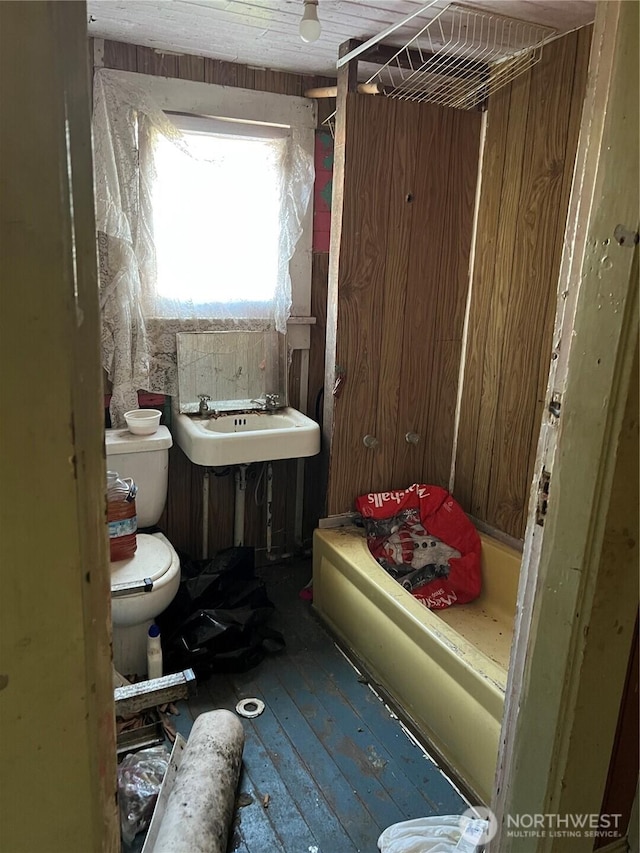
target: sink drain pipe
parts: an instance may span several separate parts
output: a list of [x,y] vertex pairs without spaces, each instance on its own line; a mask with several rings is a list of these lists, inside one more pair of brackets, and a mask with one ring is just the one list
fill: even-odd
[[201,714],[194,723],[179,765],[151,853],[225,853],[234,813],[236,790],[239,778],[244,742],[244,731],[241,723],[234,714],[226,710],[217,710]]
[[266,498],[266,556],[270,559],[272,548],[272,513],[273,491],[273,472],[272,463],[268,461],[266,472],[266,487],[267,491]]
[[245,498],[247,481],[246,475],[248,464],[241,464],[236,468],[235,475],[235,498],[234,521],[234,546],[239,547],[244,545]]
[[209,502],[210,480],[210,472],[208,468],[204,469],[202,492],[202,559],[207,559],[208,555],[208,542],[209,520]]

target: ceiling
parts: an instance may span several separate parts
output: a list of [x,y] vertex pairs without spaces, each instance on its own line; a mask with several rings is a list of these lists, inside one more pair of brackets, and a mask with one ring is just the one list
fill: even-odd
[[[350,38],[368,39],[425,5],[428,0],[319,0],[318,15],[323,29],[319,41],[305,45],[299,37],[298,28],[303,9],[303,0],[87,0],[89,36],[109,39],[151,47],[161,52],[185,53],[231,61],[262,68],[334,76],[339,44]],[[553,28],[564,33],[590,23],[595,16],[595,0],[466,0],[465,7],[497,13]],[[401,45],[417,31],[415,22],[388,38],[388,43]]]

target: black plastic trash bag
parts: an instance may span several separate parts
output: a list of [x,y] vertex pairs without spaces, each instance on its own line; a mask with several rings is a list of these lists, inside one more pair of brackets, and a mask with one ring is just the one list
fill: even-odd
[[163,638],[163,653],[168,671],[177,671],[191,667],[201,679],[214,672],[242,672],[258,664],[267,654],[279,651],[286,645],[280,633],[268,627],[267,623],[273,614],[274,606],[267,596],[265,583],[254,575],[254,552],[252,548],[232,548],[218,553],[212,560],[198,561],[182,558],[182,579],[178,593],[170,606],[158,619]]

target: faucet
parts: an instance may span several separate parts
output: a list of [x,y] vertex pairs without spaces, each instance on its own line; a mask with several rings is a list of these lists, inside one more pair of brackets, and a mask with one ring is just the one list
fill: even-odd
[[259,406],[261,410],[271,413],[282,407],[279,394],[265,394],[265,400],[259,400],[255,399],[250,402]]
[[267,410],[273,411],[278,409],[282,407],[279,394],[265,394],[265,403]]
[[202,418],[209,414],[208,401],[212,398],[205,394],[199,394],[198,396],[200,400],[199,407],[199,414]]

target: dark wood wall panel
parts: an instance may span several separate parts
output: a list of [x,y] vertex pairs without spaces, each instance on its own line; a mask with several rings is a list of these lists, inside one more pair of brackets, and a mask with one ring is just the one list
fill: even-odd
[[[165,53],[146,47],[104,40],[104,67],[302,97],[307,88],[335,85],[335,79],[251,68],[238,64],[202,57]],[[202,548],[202,496],[203,468],[192,464],[177,446],[171,449],[168,500],[160,525],[178,549],[195,557],[200,557]],[[296,461],[284,460],[273,463],[272,545],[275,554],[291,553],[297,547],[293,537],[296,507]],[[231,546],[233,542],[234,518],[234,475],[231,471],[218,477],[213,471],[210,476],[208,516],[209,553]],[[257,547],[257,563],[266,562],[266,469],[260,464],[254,464],[247,470],[247,489],[245,507],[245,543]],[[312,326],[313,370],[309,387],[310,411],[314,415],[315,398],[322,383],[326,305],[327,255],[313,256],[312,312],[320,321],[316,328]],[[309,537],[324,511],[324,476],[320,460],[306,460],[308,487],[305,491],[310,501],[305,530]],[[290,403],[299,406],[300,382],[300,352],[295,350],[289,372]],[[326,115],[333,101],[319,104],[320,117]],[[321,479],[323,484],[319,495],[316,485]]]
[[383,294],[383,308],[382,321],[377,332],[381,338],[379,389],[374,389],[377,414],[374,433],[381,443],[378,447],[369,451],[374,463],[371,477],[366,491],[377,491],[390,488],[394,475],[393,464],[399,449],[403,450],[397,426],[401,420],[400,412],[403,401],[401,390],[402,384],[404,348],[401,344],[401,325],[406,315],[407,285],[412,248],[412,225],[415,209],[423,200],[417,184],[418,165],[420,153],[418,128],[422,111],[417,104],[397,102],[395,107],[396,117],[395,129],[389,161],[386,167],[390,173],[391,182],[387,224],[388,238]]
[[137,46],[136,53],[137,66],[135,70],[141,73],[158,76],[171,77],[182,77],[179,66],[179,56],[174,54],[159,52],[151,48],[141,46]]
[[[341,395],[335,399],[328,493],[329,514],[351,510],[355,496],[370,489],[375,449],[365,447],[362,440],[365,433],[375,437],[380,373],[380,357],[387,245],[389,236],[388,223],[391,165],[393,161],[396,102],[381,98],[349,94],[346,99],[344,119],[347,127],[344,161],[342,235],[340,244],[336,341],[336,366],[345,371],[346,380]],[[378,440],[385,441],[388,436],[380,436]]]
[[[619,825],[623,832],[629,828],[638,778],[639,732],[640,720],[639,707],[639,666],[638,619],[636,621],[625,686],[620,709],[616,733],[600,815],[621,814]],[[594,851],[607,846],[607,839],[603,837],[595,841]]]
[[[431,305],[424,306],[430,316],[432,327],[429,345],[433,354],[431,371],[422,377],[427,383],[424,389],[429,401],[421,481],[449,487],[464,319],[469,283],[469,260],[472,237],[474,205],[477,182],[481,117],[478,112],[452,110],[446,136],[449,142],[448,149],[443,152],[447,183],[443,198],[434,198],[433,217],[442,217],[442,241],[436,254],[438,261],[434,274],[435,293]],[[424,234],[422,255],[434,252],[429,236]],[[431,168],[438,169],[437,158]],[[413,347],[419,348],[419,337]]]
[[[307,413],[322,425],[322,419],[324,388],[326,321],[329,254],[325,252],[313,254],[312,279],[311,312],[317,321],[310,329],[309,377],[308,382]],[[328,459],[327,448],[323,446],[319,455],[308,459],[305,466],[305,488],[303,534],[305,539],[309,539],[318,524],[318,520],[326,515],[326,494]]]
[[[342,227],[337,268],[337,287],[329,289],[336,301],[336,365],[345,371],[345,385],[333,408],[333,435],[329,472],[328,513],[351,511],[355,496],[369,491],[405,487],[416,481],[449,483],[461,344],[467,290],[481,119],[480,114],[348,94],[344,105],[345,137],[344,168],[333,180],[340,180],[343,197]],[[378,439],[376,447],[367,448],[362,441],[367,433]],[[415,446],[406,442],[405,434],[414,431],[421,437]]]
[[203,57],[187,55],[181,55],[177,57],[178,69],[178,76],[182,79],[187,79],[199,82],[205,82],[205,60]]
[[[108,68],[129,71],[138,71],[137,55],[138,47],[133,44],[124,43],[108,40],[104,40],[104,54],[103,58],[104,66]],[[144,47],[139,50],[146,50]]]
[[[210,555],[233,544],[235,488],[233,472],[228,472],[220,476],[216,476],[215,472],[211,472],[209,479],[209,498],[208,511],[209,525],[208,529],[209,549]],[[198,466],[192,465],[183,453],[184,460],[192,469],[196,469],[192,475],[197,484],[198,489],[192,493],[192,500],[197,504],[202,504],[202,490],[203,472]],[[202,528],[196,525],[194,547],[201,542],[201,532]],[[245,516],[246,520],[250,524],[255,515],[250,504]],[[248,473],[248,480],[252,484],[255,466],[251,467]],[[201,509],[194,513],[194,520],[201,520]],[[182,513],[189,512],[188,505],[182,508]]]
[[[495,189],[498,207],[498,226],[495,256],[489,259],[485,296],[489,302],[484,339],[480,341],[484,357],[481,368],[479,389],[481,404],[478,414],[478,442],[473,451],[475,499],[470,512],[482,519],[487,510],[477,511],[478,506],[486,507],[493,462],[493,446],[503,363],[504,341],[515,251],[516,226],[520,197],[530,84],[530,77],[524,76],[517,81],[510,91],[504,90],[504,96],[509,98],[508,121],[506,127],[505,163],[502,183]],[[465,369],[465,390],[477,380]],[[461,411],[461,431],[468,422],[463,404]],[[494,142],[494,137],[488,133],[486,142],[487,150]],[[478,244],[482,243],[484,235],[478,230]],[[496,199],[490,198],[489,206],[496,203]],[[474,318],[474,310],[472,306],[470,324]],[[464,443],[459,433],[458,446]],[[502,282],[502,287],[496,287],[494,282]],[[493,191],[488,187],[489,195]]]
[[[498,352],[499,340],[489,347],[489,335],[494,327],[489,325],[493,293],[491,288],[499,241],[503,240],[500,224],[501,196],[494,193],[489,204],[483,193],[478,212],[475,268],[466,354],[463,390],[463,410],[464,420],[460,422],[456,455],[456,496],[468,510],[472,508],[473,480],[476,465],[481,464],[482,460],[476,460],[476,445],[470,436],[476,437],[481,431],[481,415],[486,418],[491,408],[487,399],[483,397],[483,376],[485,370],[492,370],[486,354]],[[482,169],[484,187],[503,187],[506,158],[510,95],[512,91],[508,88],[499,91],[491,100],[492,115],[485,142]],[[504,98],[507,106],[500,107]],[[490,431],[490,420],[485,428]],[[492,388],[489,381],[486,388]]]
[[546,386],[558,273],[585,86],[591,29],[584,29],[546,46],[540,63],[492,97],[489,104],[464,381],[456,457],[455,496],[473,516],[517,538],[523,537],[536,440]]
[[[541,345],[550,322],[549,309],[557,288],[556,245],[562,242],[568,199],[560,200],[565,160],[572,85],[553,85],[556,80],[571,80],[575,61],[576,38],[567,41],[560,50],[546,53],[531,79],[518,210],[515,221],[515,250],[511,275],[512,283],[507,304],[503,342],[503,366],[499,382],[491,478],[486,512],[498,529],[510,532],[517,530],[523,535],[529,474],[527,465],[533,441],[532,432],[535,417],[543,400],[537,397],[539,366],[542,358]],[[548,116],[558,117],[549,123]],[[575,153],[570,161],[572,170]],[[564,205],[564,216],[559,212]]]
[[108,40],[104,40],[104,67],[160,76],[164,76],[289,95],[300,96],[309,88],[335,85],[335,78],[288,73],[266,69],[258,69],[226,61],[189,55],[167,53],[147,47]]
[[[431,460],[430,398],[435,378],[436,349],[433,345],[436,329],[435,322],[441,258],[441,251],[448,239],[442,214],[446,201],[453,112],[429,105],[413,105],[419,109],[414,132],[418,141],[415,187],[409,226],[410,244],[405,315],[396,333],[396,344],[402,353],[402,365],[400,378],[401,392],[395,432],[397,436],[396,453],[390,462],[395,463],[390,483],[398,489],[422,480],[425,460]],[[405,436],[410,431],[419,435],[419,442],[414,445],[407,443]]]

